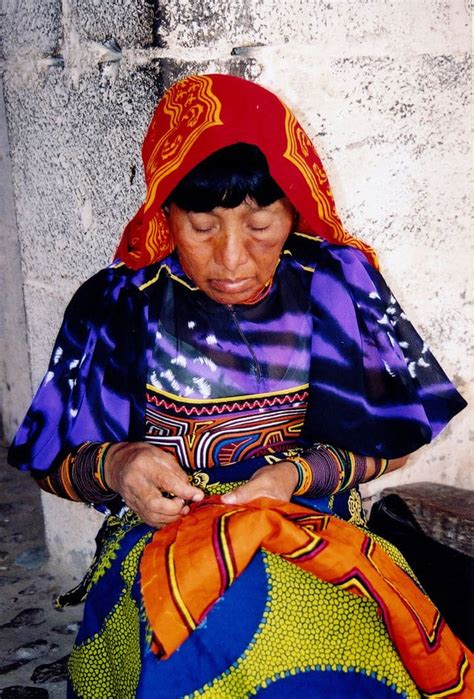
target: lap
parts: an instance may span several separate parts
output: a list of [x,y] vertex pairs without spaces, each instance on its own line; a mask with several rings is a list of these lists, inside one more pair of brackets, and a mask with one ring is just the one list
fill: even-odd
[[140,592],[139,559],[152,533],[143,523],[121,533],[116,531],[114,542],[104,549],[86,602],[84,620],[70,659],[71,696],[110,698],[125,697],[162,697],[168,699],[187,696],[222,697],[243,697],[258,693],[269,697],[328,696],[337,697],[363,697],[420,696],[403,666],[372,601],[356,596],[318,578],[273,554],[260,549],[248,566],[213,607],[203,622],[174,654],[161,661],[150,650],[151,637]]

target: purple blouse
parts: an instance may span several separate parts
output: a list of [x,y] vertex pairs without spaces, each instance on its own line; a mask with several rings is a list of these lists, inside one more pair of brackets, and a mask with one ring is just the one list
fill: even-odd
[[40,476],[55,468],[66,454],[86,440],[102,442],[140,440],[148,433],[146,411],[152,394],[172,395],[176,403],[217,404],[235,396],[289,393],[302,386],[307,392],[307,408],[298,444],[307,445],[319,441],[366,455],[392,458],[406,454],[429,442],[465,404],[400,308],[380,274],[369,265],[362,254],[353,248],[334,246],[294,233],[285,245],[270,294],[253,306],[224,307],[208,299],[184,274],[175,255],[135,272],[118,262],[94,276],[79,289],[67,309],[47,373],[9,451],[9,463]]

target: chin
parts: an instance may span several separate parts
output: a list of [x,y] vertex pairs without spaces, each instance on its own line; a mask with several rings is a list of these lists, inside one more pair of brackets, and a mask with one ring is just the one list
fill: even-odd
[[245,298],[242,296],[235,296],[222,294],[218,294],[213,292],[207,294],[212,300],[218,303],[225,305],[234,305],[245,302]]
[[230,293],[219,292],[215,290],[210,290],[205,292],[211,299],[218,303],[226,305],[236,305],[240,304],[245,303],[256,295],[257,292],[252,290],[244,292],[234,294]]
[[201,288],[210,298],[219,303],[230,305],[245,303],[258,295],[262,287],[260,284],[249,284],[234,290],[231,289],[217,288],[217,285],[211,283],[201,286]]

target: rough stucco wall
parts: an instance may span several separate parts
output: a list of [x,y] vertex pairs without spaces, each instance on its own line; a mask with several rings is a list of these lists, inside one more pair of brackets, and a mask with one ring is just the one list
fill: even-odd
[[[14,195],[12,184],[11,165],[5,116],[5,108],[2,90],[0,97],[0,222],[4,250],[8,250],[8,258],[4,253],[0,258],[0,297],[2,301],[0,316],[0,409],[4,422],[11,432],[18,427],[22,414],[27,408],[31,398],[31,383],[28,369],[29,365],[24,302],[22,290],[20,251],[16,223]],[[18,385],[17,377],[23,373],[23,379]],[[1,427],[0,435],[4,436]]]
[[[143,195],[140,143],[156,101],[167,85],[189,72],[231,72],[257,80],[278,93],[294,109],[314,140],[326,165],[340,211],[348,229],[374,244],[380,252],[382,266],[400,301],[468,400],[472,373],[472,289],[468,289],[472,242],[469,238],[470,29],[468,0],[337,1],[329,4],[321,0],[228,2],[225,13],[217,0],[198,5],[185,0],[169,0],[163,4],[138,0],[45,0],[41,2],[4,0],[4,77],[32,381],[36,386],[44,371],[65,304],[76,286],[108,261],[125,223],[138,207]],[[418,452],[411,468],[385,478],[382,483],[434,480],[474,488],[468,426],[471,412],[465,411],[435,444]],[[98,516],[86,508],[44,496],[46,528],[54,555],[65,567],[75,571],[83,565]],[[368,486],[370,494],[381,487],[379,483]],[[11,434],[13,421],[5,426]]]

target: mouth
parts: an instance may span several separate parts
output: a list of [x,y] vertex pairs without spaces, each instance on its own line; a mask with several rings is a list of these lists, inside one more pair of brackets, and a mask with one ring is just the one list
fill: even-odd
[[252,286],[252,278],[243,278],[241,279],[210,279],[209,284],[213,290],[221,293],[230,294],[240,293],[248,289]]

